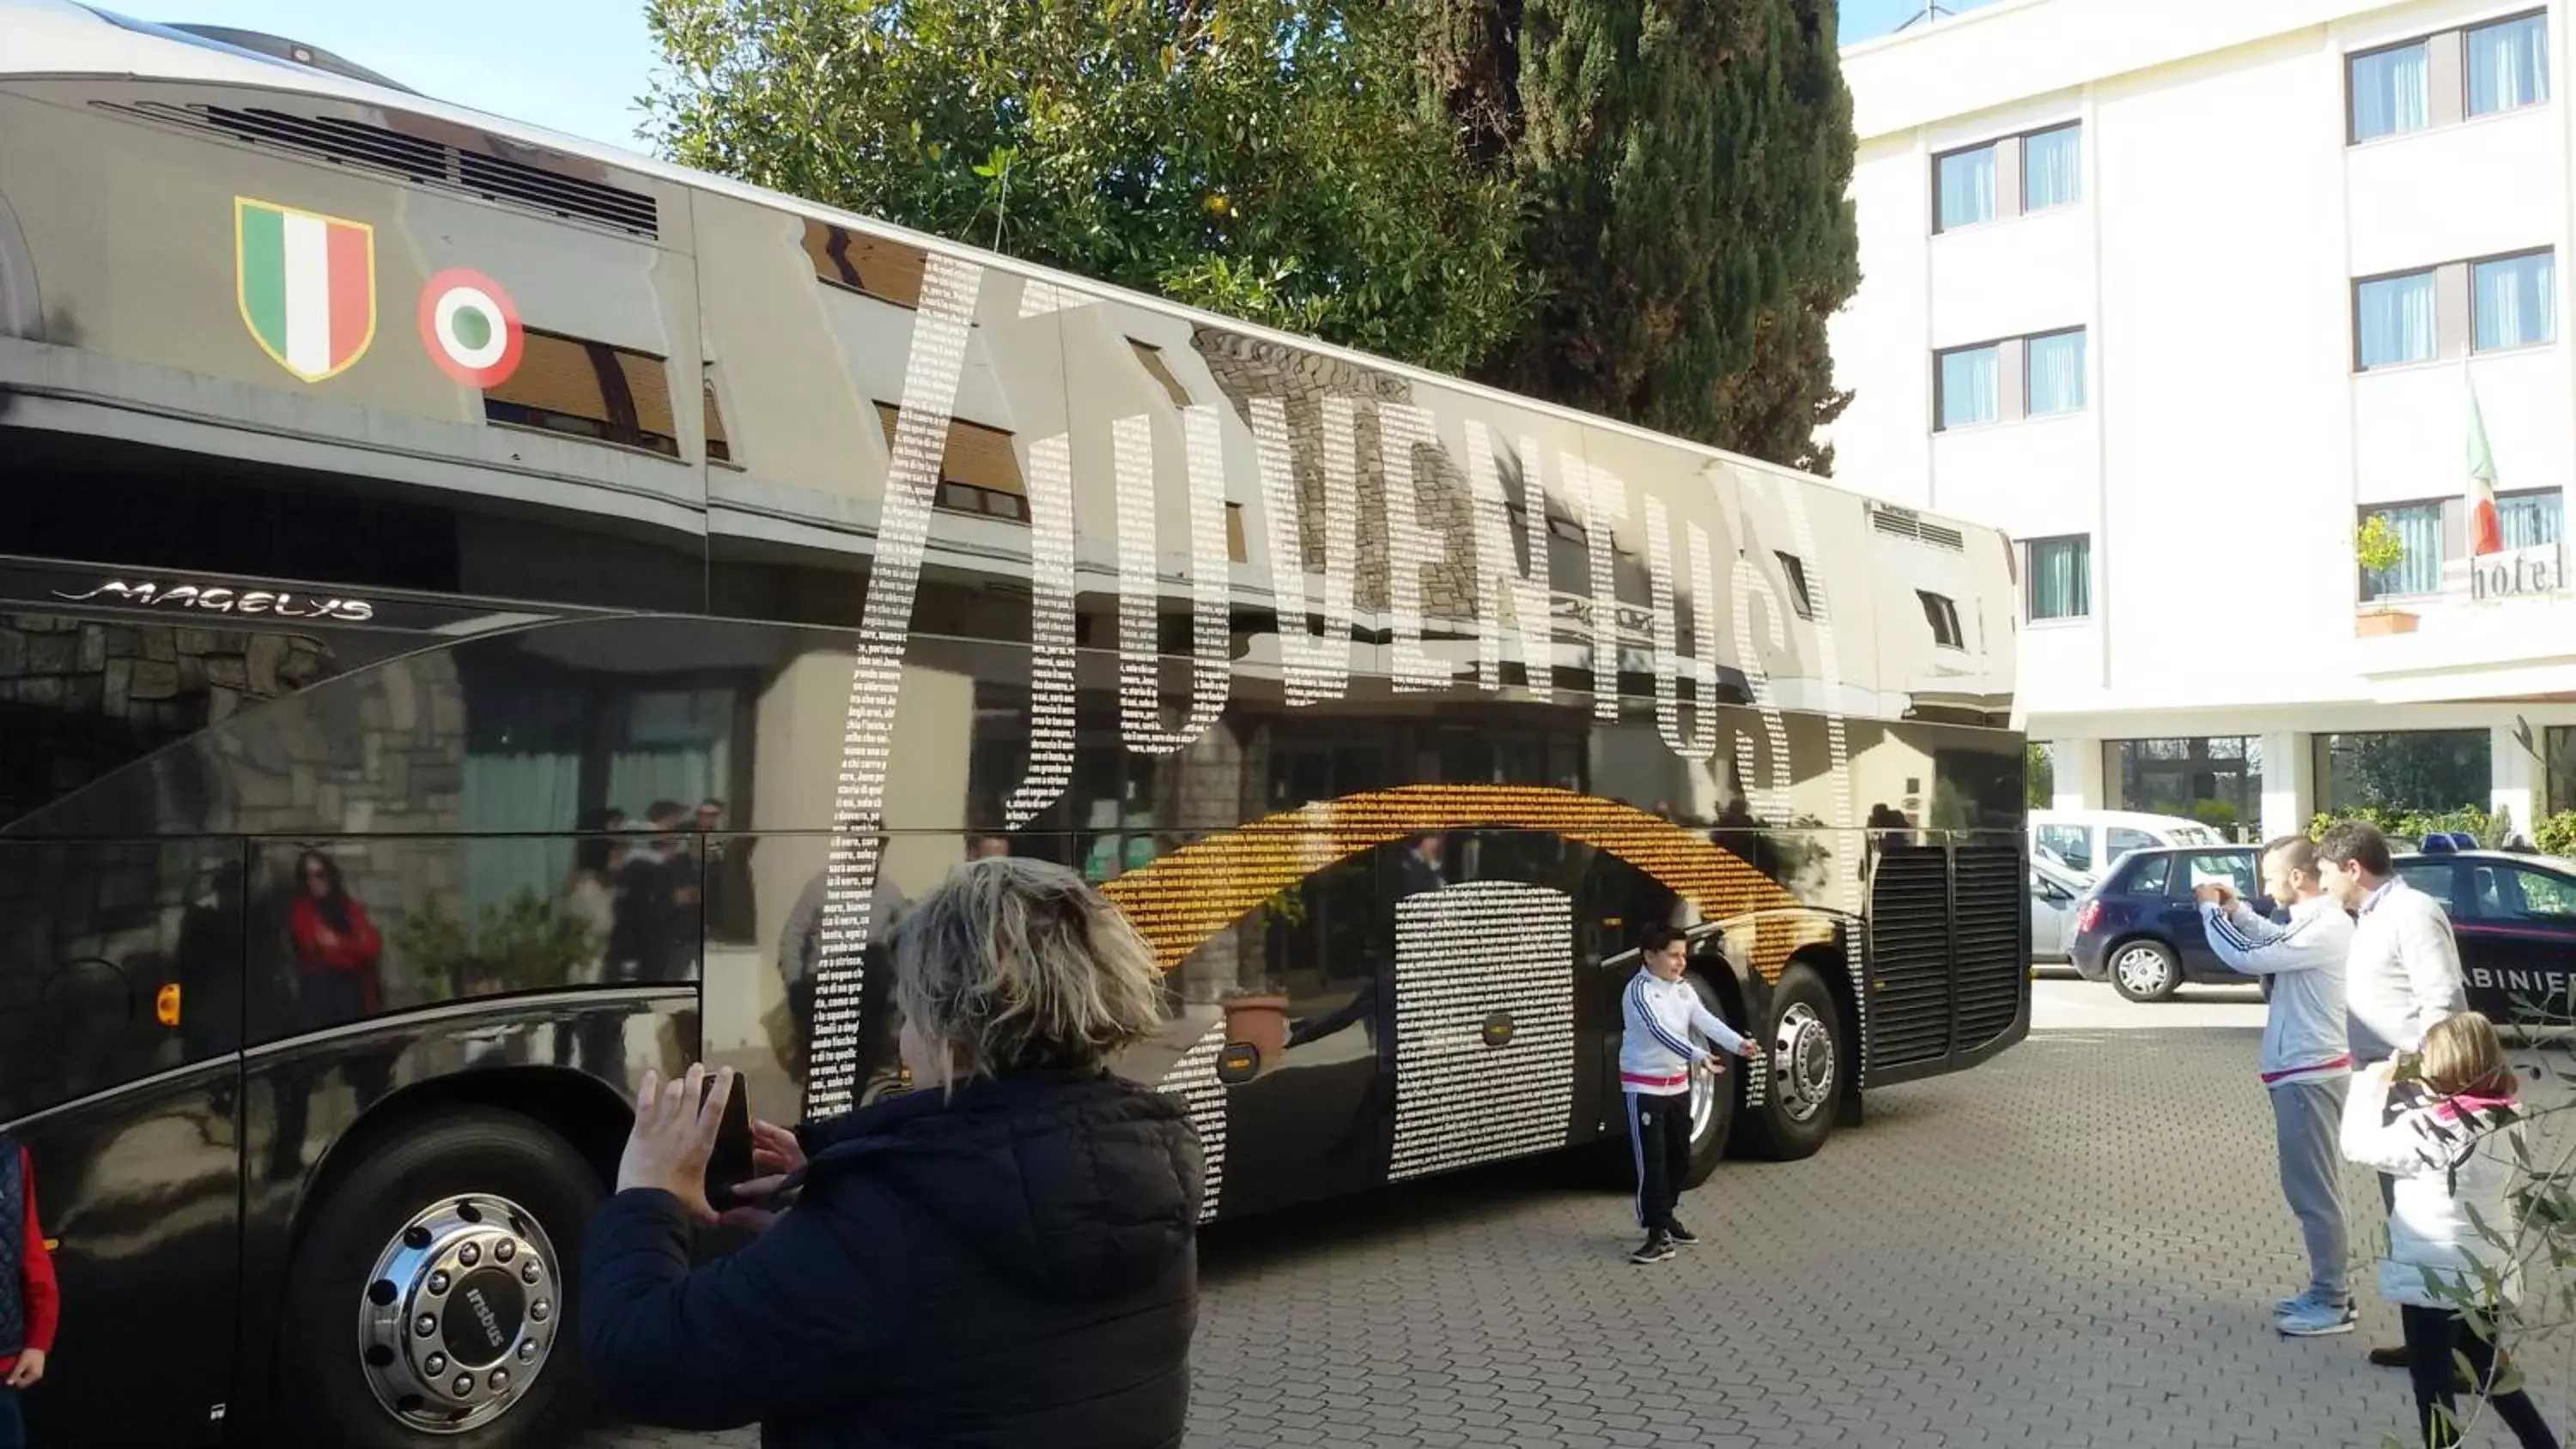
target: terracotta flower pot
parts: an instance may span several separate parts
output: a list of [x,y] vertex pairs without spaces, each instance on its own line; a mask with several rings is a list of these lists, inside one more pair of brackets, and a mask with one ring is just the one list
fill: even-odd
[[1261,1069],[1265,1071],[1274,1066],[1286,1049],[1288,998],[1285,994],[1263,993],[1238,996],[1223,1002],[1228,1043],[1250,1045],[1259,1051]]
[[2356,636],[2361,637],[2379,637],[2411,633],[2416,631],[2419,621],[2416,615],[2401,610],[2381,609],[2362,612],[2356,615]]

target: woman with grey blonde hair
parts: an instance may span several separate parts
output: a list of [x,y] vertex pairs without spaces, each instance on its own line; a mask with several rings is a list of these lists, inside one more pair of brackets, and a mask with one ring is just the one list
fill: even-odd
[[907,918],[895,935],[895,1003],[902,1022],[902,1056],[917,1085],[953,1087],[958,1081],[1031,1066],[1100,1070],[1116,1052],[1152,1034],[1162,1021],[1161,982],[1149,948],[1106,899],[1072,871],[1048,862],[990,855],[969,863]]
[[1179,1101],[1111,1074],[1110,1061],[1162,1022],[1161,980],[1150,950],[1110,903],[1071,870],[1000,854],[965,863],[894,928],[892,958],[901,1052],[917,1090],[793,1132],[757,1123],[755,1159],[768,1174],[740,1190],[771,1205],[724,1215],[759,1235],[740,1252],[691,1272],[689,1227],[716,1221],[701,1184],[732,1073],[699,1100],[702,1066],[665,1085],[646,1074],[616,1193],[589,1225],[579,1297],[583,1359],[607,1406],[635,1420],[695,1430],[762,1423],[764,1449],[832,1446],[1157,1449],[1180,1444],[1187,1407],[1187,1352],[1196,1317],[1195,1234],[1203,1190],[1201,1150]]

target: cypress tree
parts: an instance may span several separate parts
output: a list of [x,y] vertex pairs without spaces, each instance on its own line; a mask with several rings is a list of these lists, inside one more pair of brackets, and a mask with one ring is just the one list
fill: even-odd
[[1478,370],[1497,385],[1784,463],[1829,471],[1831,455],[1812,435],[1849,401],[1832,386],[1825,322],[1858,285],[1855,224],[1846,194],[1854,148],[1849,97],[1838,71],[1833,0],[1444,0],[1425,54],[1426,89],[1459,128],[1469,157],[1515,172],[1532,200],[1525,254],[1547,296],[1532,321]]

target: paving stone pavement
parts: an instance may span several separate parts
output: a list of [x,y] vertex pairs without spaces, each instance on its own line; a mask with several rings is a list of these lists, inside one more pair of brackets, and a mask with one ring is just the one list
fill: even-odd
[[[2049,1030],[1971,1074],[1871,1094],[1868,1121],[1804,1164],[1730,1163],[1685,1202],[1684,1215],[1707,1241],[1666,1266],[1631,1267],[1624,1197],[1576,1181],[1559,1164],[1518,1165],[1208,1230],[1189,1449],[1271,1446],[1882,1446],[2376,1445],[2409,1422],[2405,1375],[2365,1364],[2369,1344],[2395,1341],[2396,1318],[2360,1268],[2361,1333],[2319,1340],[2282,1340],[2267,1323],[2269,1301],[2304,1285],[2303,1255],[2275,1185],[2270,1124],[2249,1029]],[[2566,1427],[2571,1355],[2562,1342],[2522,1357],[2546,1413]],[[580,1449],[754,1445],[750,1431],[706,1436],[624,1428],[594,1433]],[[2376,1190],[2353,1173],[2357,1252],[2378,1232]]]

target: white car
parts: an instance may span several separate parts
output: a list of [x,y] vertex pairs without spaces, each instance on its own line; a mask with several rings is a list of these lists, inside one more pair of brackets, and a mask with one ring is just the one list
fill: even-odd
[[2089,893],[2093,881],[2035,854],[2030,868],[2030,926],[2029,955],[2032,960],[2063,961],[2069,957],[2075,931],[2074,920],[2081,902]]
[[2033,810],[2028,817],[2032,858],[2084,878],[2087,884],[2099,879],[2112,863],[2134,849],[2156,846],[2222,845],[2231,842],[2210,826],[2180,817],[2136,812],[2097,810]]

